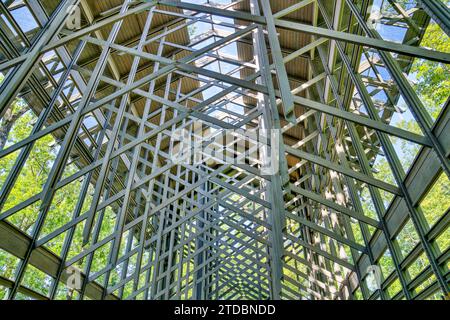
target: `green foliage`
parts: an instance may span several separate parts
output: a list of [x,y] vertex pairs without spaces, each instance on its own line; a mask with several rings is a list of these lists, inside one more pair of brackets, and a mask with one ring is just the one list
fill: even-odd
[[[450,66],[417,58],[413,64],[411,71],[416,79],[413,87],[421,99],[432,118],[436,119],[443,105],[450,95]],[[442,173],[429,192],[419,204],[429,228],[434,225],[450,207],[450,184],[446,175]],[[430,22],[420,46],[444,52],[450,52],[450,41],[448,37],[435,22]],[[417,232],[410,218],[396,238],[396,243],[401,253],[403,258],[411,251],[419,240]],[[420,147],[406,141],[393,138],[393,142],[399,142],[398,146],[401,153],[401,161],[403,166],[406,170],[413,161]],[[430,264],[424,253],[409,266],[407,275],[411,280],[418,275]],[[377,178],[390,183],[395,183],[387,160],[383,159],[377,163]],[[385,278],[394,270],[394,264],[388,249],[378,263]],[[404,120],[399,123],[399,127],[411,132],[420,133],[420,129],[414,120]],[[447,231],[436,241],[442,253],[450,247],[450,238]],[[401,282],[397,279],[388,288],[387,292],[391,298],[401,290]],[[436,279],[432,276],[427,279],[415,290],[417,294]],[[432,297],[440,300],[439,293]]]
[[[52,135],[47,135],[36,141],[2,209],[2,213],[18,205],[41,192],[57,154],[57,145]],[[52,232],[69,222],[73,215],[79,196],[81,181],[77,180],[57,191],[51,205],[40,234],[40,238]],[[8,132],[5,147],[21,141],[29,136],[32,129],[32,123],[37,119],[23,100],[17,100],[11,105],[12,114],[23,113],[12,124]],[[9,217],[8,221],[24,232],[31,234],[39,212],[40,201],[37,201]],[[22,284],[44,295],[48,294],[49,287],[52,280],[40,271],[28,265]],[[0,275],[13,280],[18,260],[6,252],[0,250]],[[0,187],[4,183],[14,165],[19,154],[20,150],[0,159]],[[60,256],[66,233],[65,233],[47,242],[46,247]],[[82,251],[81,245],[82,229],[77,227],[71,246],[72,257]],[[76,172],[77,168],[68,165],[65,172],[66,176]],[[88,209],[90,197],[88,196],[83,206],[82,213]],[[0,294],[4,295],[6,291],[2,290]],[[102,259],[106,260],[103,254]]]
[[[442,106],[449,97],[450,89],[450,65],[421,59],[415,59],[411,72],[416,74],[417,81],[414,88],[422,100],[433,119],[436,119],[440,111]],[[426,30],[421,46],[435,50],[450,53],[450,42],[448,37],[436,23],[431,22]]]

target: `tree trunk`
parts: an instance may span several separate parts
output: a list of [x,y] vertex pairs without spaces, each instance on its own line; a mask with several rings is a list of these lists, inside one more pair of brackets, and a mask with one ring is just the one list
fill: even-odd
[[17,111],[15,112],[11,111],[15,108],[11,107],[6,111],[6,112],[1,120],[0,131],[0,150],[3,150],[6,144],[11,130],[16,121],[27,112],[27,107],[23,106]]

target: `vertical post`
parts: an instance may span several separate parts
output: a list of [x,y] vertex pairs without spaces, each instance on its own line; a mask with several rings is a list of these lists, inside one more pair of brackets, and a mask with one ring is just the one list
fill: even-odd
[[[205,293],[204,288],[205,280],[197,281],[204,276],[205,268],[204,266],[197,270],[197,271],[194,275],[194,284],[195,282],[194,291],[194,298],[197,300],[201,300],[205,299]],[[205,259],[205,252],[209,249],[203,250],[204,242],[204,236],[206,239],[206,233],[197,237],[196,242],[196,251],[202,250],[199,254],[198,252],[195,257],[195,264],[194,268],[196,268],[201,265],[202,265]],[[203,230],[205,225],[203,221],[209,216],[205,210],[202,210],[197,214],[202,218],[197,220],[198,226],[198,230]],[[206,197],[201,193],[203,192],[198,192],[199,202],[202,207],[206,204]],[[198,187],[206,193],[209,191],[208,182],[206,182],[202,184]],[[201,167],[201,171],[205,171],[205,169]],[[200,175],[198,179],[202,178]]]
[[[270,181],[267,186],[268,189],[267,196],[273,208],[270,211],[269,220],[272,226],[270,237],[272,246],[269,250],[271,261],[271,298],[277,300],[281,298],[282,258],[284,249],[283,244],[284,212],[284,205],[281,176],[278,172],[270,176]],[[263,119],[260,124],[260,128],[268,133],[269,137],[272,129],[280,129],[275,93],[269,68],[269,60],[267,56],[267,49],[265,43],[262,26],[258,26],[253,33],[253,41],[255,56],[255,64],[259,67],[261,74],[261,78],[257,79],[257,83],[265,85],[269,93],[269,96],[259,93],[260,97],[257,108],[261,108],[263,113]],[[265,155],[267,156],[272,152],[279,152],[280,159],[284,159],[284,154],[282,146],[282,141],[280,141],[279,146],[271,146],[272,151],[266,150]],[[251,0],[251,13],[255,15],[260,15],[259,5],[257,0]],[[284,161],[281,161],[279,170],[283,170]],[[269,159],[262,159],[266,161]]]

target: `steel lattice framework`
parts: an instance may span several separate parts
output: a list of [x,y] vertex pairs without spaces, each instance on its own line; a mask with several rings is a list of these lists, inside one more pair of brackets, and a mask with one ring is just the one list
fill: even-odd
[[[446,42],[450,33],[450,13],[447,1],[341,0],[136,1],[128,0],[1,0],[0,5],[0,71],[3,76],[0,89],[0,114],[4,143],[0,151],[0,290],[7,299],[436,299],[449,295],[449,207],[430,223],[422,203],[438,182],[449,190],[450,112],[448,96],[437,116],[431,116],[409,72],[416,61],[449,68],[450,54],[420,45],[430,24],[436,25]],[[252,151],[264,155],[279,153],[276,174],[263,173],[264,160],[236,163],[224,161],[176,162],[171,156],[179,143],[173,139],[182,129],[191,137],[205,135],[201,145],[215,144],[214,138],[228,132],[246,133],[256,129],[283,133],[278,143],[267,143]],[[36,160],[43,170],[35,172],[37,192],[22,178]],[[233,158],[241,156],[236,137],[222,148]],[[7,127],[14,115],[32,119],[23,128]],[[399,125],[399,117],[416,123],[416,131]],[[68,22],[79,12],[81,26],[70,29]],[[409,163],[400,144],[415,151]],[[378,286],[372,287],[368,270],[374,270]],[[383,175],[378,166],[384,161],[389,174]],[[65,200],[74,198],[69,207],[61,205]],[[78,274],[80,283],[70,283]],[[8,136],[11,129],[22,133]]]

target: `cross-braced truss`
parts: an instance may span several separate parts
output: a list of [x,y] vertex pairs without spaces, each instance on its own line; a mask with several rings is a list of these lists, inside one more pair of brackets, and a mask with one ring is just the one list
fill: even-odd
[[[0,296],[10,299],[438,299],[449,295],[449,183],[450,125],[448,68],[450,63],[450,14],[448,1],[340,0],[204,0],[190,1],[82,0],[0,0]],[[444,72],[442,82],[425,84],[436,87],[436,95],[444,96],[442,105],[425,100],[416,65],[427,65],[430,73]],[[252,132],[281,133],[279,139],[255,144]],[[431,29],[440,39],[437,49],[423,43]],[[201,146],[188,144],[187,157],[179,149],[193,138]],[[227,154],[226,159],[206,150]]]

